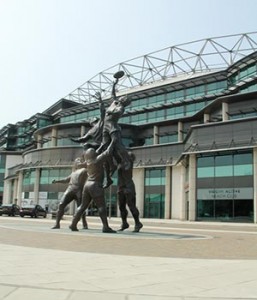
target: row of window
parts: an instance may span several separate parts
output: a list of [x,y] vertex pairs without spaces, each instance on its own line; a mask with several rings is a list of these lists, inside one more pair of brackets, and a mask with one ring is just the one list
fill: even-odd
[[69,122],[75,123],[80,122],[84,120],[89,120],[95,117],[99,117],[100,115],[100,111],[99,109],[96,109],[92,110],[84,112],[77,114],[66,116],[60,118],[60,123],[71,123]]
[[[181,101],[193,99],[195,98],[212,94],[216,94],[227,88],[227,81],[221,81],[188,88],[150,97],[134,100],[131,105],[127,108],[127,112],[143,109],[149,107],[166,103],[175,103]],[[121,122],[126,123],[137,124],[154,122],[167,119],[174,119],[179,117],[191,115],[201,109],[207,103],[198,103],[196,104],[190,104],[185,107],[181,106],[169,109],[170,110],[166,115],[163,110],[130,116],[124,116],[121,120]],[[234,84],[253,75],[256,75],[257,71],[257,65],[254,64],[239,71],[231,76],[230,82]],[[95,109],[87,112],[61,118],[60,123],[72,122],[77,122],[99,116],[99,109]],[[250,85],[252,86],[245,87],[240,90],[240,93],[252,92],[257,90],[257,84]]]
[[218,82],[210,83],[183,89],[159,95],[149,97],[132,101],[132,105],[128,107],[128,110],[136,110],[141,109],[147,107],[151,107],[152,105],[168,103],[168,104],[186,100],[188,100],[208,95],[218,93],[222,91],[227,88],[227,81],[220,81]]
[[257,84],[255,83],[252,84],[246,87],[240,88],[239,93],[243,94],[244,93],[248,93],[257,91]]
[[[213,180],[205,181],[205,186],[197,189],[197,219],[238,220],[246,219],[252,222],[253,214],[253,190],[252,181],[247,179],[250,184],[234,187],[228,186],[216,188],[213,185]],[[227,177],[226,181],[228,184],[234,181],[229,180],[238,176],[253,178],[253,156],[252,152],[230,153],[231,154],[223,153],[216,155],[197,156],[197,181],[209,178]],[[161,168],[149,168],[145,169],[145,179],[144,184],[145,188],[144,209],[144,217],[149,218],[164,218],[165,198],[166,168]],[[52,180],[67,177],[71,171],[68,167],[67,169],[42,169],[40,179],[40,184],[51,184]],[[24,186],[35,183],[35,170],[25,172],[23,182]],[[111,207],[115,207],[116,195],[115,197],[117,180],[116,175],[113,176],[115,180],[109,201]],[[208,171],[212,168],[212,172]]]
[[37,122],[37,128],[42,128],[48,126],[52,124],[52,121],[51,120],[43,119],[38,119]]
[[[71,171],[71,168],[60,168],[62,169],[57,168],[55,169],[43,169],[41,170],[40,179],[40,184],[51,184],[54,179],[57,180],[64,178],[65,178],[70,175]],[[31,169],[29,170],[24,172],[23,175],[23,186],[31,185],[35,185],[34,184],[36,180],[36,171],[35,169]]]
[[139,113],[135,115],[126,115],[120,119],[120,123],[134,124],[136,125],[143,124],[152,123],[165,120],[169,120],[181,118],[186,116],[190,116],[195,114],[196,113],[209,103],[211,102],[209,101],[204,101],[202,102],[192,103],[174,107],[156,110],[155,111]]
[[253,222],[253,202],[252,198],[247,200],[221,200],[223,201],[217,200],[197,200],[197,220],[207,220],[228,221],[249,222]]
[[230,116],[230,120],[238,119],[242,119],[252,117],[256,117],[257,115],[257,111],[255,112],[246,112],[235,114]]
[[[135,114],[130,116],[126,114],[128,112],[149,107],[153,105],[164,103],[171,103],[181,101],[185,99],[184,90],[173,92],[170,93],[137,100],[134,100],[130,106],[127,109],[123,118],[120,119],[120,123],[131,124],[141,124],[155,122],[165,120],[175,119],[186,116],[190,116],[197,112],[209,103],[205,101],[194,103],[187,104],[183,104],[183,103],[179,106],[166,109],[162,109],[144,113]],[[99,109],[93,110],[69,116],[62,117],[60,120],[60,123],[80,122],[84,120],[89,120],[94,117],[99,117]],[[216,82],[218,83],[208,85],[218,85],[219,87],[220,82]],[[191,91],[198,87],[187,89]],[[222,86],[219,91],[225,89]],[[187,97],[187,101],[188,100],[193,97]],[[214,92],[218,92],[217,88]]]
[[252,76],[257,74],[257,63],[254,63],[241,69],[236,72],[230,77],[230,81],[232,84],[236,84],[236,83],[246,79]]
[[[126,108],[127,112],[145,108],[160,104],[169,103],[167,104],[179,102],[186,100],[188,101],[198,97],[203,96],[210,94],[215,94],[220,92],[226,89],[227,85],[226,81],[220,81],[199,86],[193,87],[158,95],[136,100],[133,100],[131,105]],[[148,122],[153,122],[172,118],[177,118],[183,116],[187,116],[192,114],[200,110],[207,103],[203,103],[189,104],[185,106],[187,107],[181,106],[169,109],[168,116],[166,119],[165,116],[164,110],[157,111],[148,113],[142,116],[133,115],[131,119],[127,117],[122,118],[122,122],[126,123],[139,124],[148,120]],[[60,123],[77,122],[99,116],[99,109],[95,109],[93,110],[70,116],[65,116],[60,119]]]
[[24,125],[14,126],[13,127],[9,129],[8,135],[10,136],[17,135],[23,135],[35,130],[39,128],[45,127],[52,124],[52,121],[47,119],[38,118],[36,123],[32,124],[28,123],[24,123]]
[[[165,188],[165,168],[158,168],[154,169],[145,169],[145,200],[144,217],[155,218],[164,218]],[[40,176],[40,184],[52,184],[53,179],[57,180],[69,176],[71,172],[70,168],[65,168],[61,169],[42,169]],[[24,196],[25,197],[29,198],[29,193],[30,192],[26,191],[26,186],[35,184],[36,176],[35,170],[31,170],[24,172],[23,178]],[[106,196],[108,204],[111,201],[113,207],[116,206],[116,193],[117,177],[114,173],[113,178],[114,183],[112,184],[113,189],[111,192],[111,199],[109,193]],[[47,199],[58,200],[58,192],[47,192],[48,194]]]
[[252,157],[252,153],[247,153],[243,154],[237,154],[227,155],[215,156],[199,157],[198,159],[197,178],[208,178],[217,177],[240,176],[246,176],[253,175]]

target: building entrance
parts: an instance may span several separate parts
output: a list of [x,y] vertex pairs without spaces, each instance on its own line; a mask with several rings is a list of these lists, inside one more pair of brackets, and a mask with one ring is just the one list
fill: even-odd
[[149,169],[145,169],[145,189],[144,210],[144,217],[147,218],[164,218],[165,195],[165,168],[153,168]]
[[197,157],[197,220],[203,220],[232,221],[239,222],[253,222],[253,161],[252,152],[236,151],[238,152],[228,152],[218,153],[212,156],[208,155]]

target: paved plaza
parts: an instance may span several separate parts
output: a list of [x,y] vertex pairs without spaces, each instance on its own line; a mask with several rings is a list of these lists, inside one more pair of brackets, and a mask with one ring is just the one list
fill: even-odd
[[[11,300],[36,299],[59,300],[91,299],[96,300],[165,300],[246,299],[257,299],[257,224],[210,223],[200,222],[184,222],[169,220],[157,220],[143,219],[144,226],[140,233],[132,233],[134,221],[129,219],[131,226],[127,231],[112,234],[105,234],[101,232],[101,225],[98,217],[88,217],[89,230],[80,229],[81,223],[78,227],[80,232],[73,232],[69,231],[70,217],[65,217],[61,224],[61,229],[53,230],[54,220],[50,219],[13,218],[1,216],[0,221],[0,264],[0,299]],[[119,228],[120,222],[119,218],[111,218],[109,222],[111,227],[115,230]]]

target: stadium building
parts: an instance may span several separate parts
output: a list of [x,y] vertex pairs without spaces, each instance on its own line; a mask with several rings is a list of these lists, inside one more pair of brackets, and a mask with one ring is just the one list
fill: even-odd
[[[257,32],[248,33],[205,39],[170,47],[120,63],[99,73],[42,113],[38,113],[26,120],[4,126],[0,131],[0,195],[2,203],[10,203],[15,201],[20,205],[27,203],[38,203],[55,211],[66,186],[62,184],[52,184],[52,180],[68,176],[72,171],[74,160],[82,154],[83,146],[70,140],[84,135],[90,128],[92,119],[99,116],[98,104],[94,96],[100,91],[107,107],[110,102],[113,79],[113,74],[121,70],[126,72],[117,85],[117,96],[126,95],[132,100],[120,121],[124,145],[136,155],[133,174],[137,195],[137,205],[140,211],[141,217],[199,221],[257,222]],[[116,175],[114,174],[114,184],[106,190],[106,199],[109,216],[119,216],[116,199]],[[75,211],[73,204],[69,210],[70,215]]]

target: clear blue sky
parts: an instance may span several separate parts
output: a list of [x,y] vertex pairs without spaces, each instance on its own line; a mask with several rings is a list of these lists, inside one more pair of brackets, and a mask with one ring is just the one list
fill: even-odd
[[251,0],[0,0],[0,99],[1,103],[0,118],[0,128],[8,124],[24,120],[39,112],[43,111],[101,71],[126,60],[171,46],[204,38],[257,31],[257,0]]

